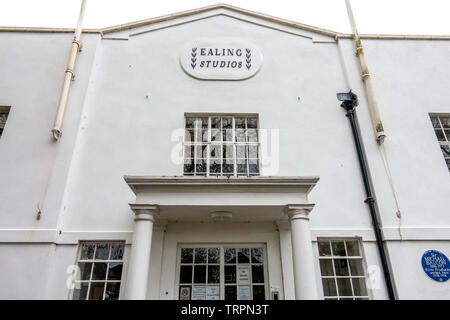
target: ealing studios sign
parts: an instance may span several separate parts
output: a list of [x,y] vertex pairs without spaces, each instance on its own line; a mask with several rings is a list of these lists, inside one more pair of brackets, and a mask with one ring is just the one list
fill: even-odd
[[261,67],[262,63],[262,55],[259,49],[255,45],[239,39],[231,38],[221,38],[217,39],[201,38],[192,41],[184,47],[180,57],[180,62],[183,69],[187,74],[197,79],[210,80],[240,80],[247,79],[255,75]]
[[448,280],[450,276],[450,263],[448,258],[442,253],[438,251],[434,250],[429,250],[424,253],[422,257],[422,266],[426,274],[432,279],[439,282],[444,282]]

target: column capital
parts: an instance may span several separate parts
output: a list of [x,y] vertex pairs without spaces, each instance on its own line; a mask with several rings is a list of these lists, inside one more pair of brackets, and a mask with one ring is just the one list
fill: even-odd
[[311,212],[315,205],[313,204],[289,204],[285,206],[285,211],[291,221],[294,220],[298,219],[302,219],[309,220],[310,211]]
[[131,203],[129,204],[131,209],[135,214],[135,221],[146,220],[150,221],[154,221],[155,217],[160,214],[159,213],[159,206],[154,204],[141,204]]

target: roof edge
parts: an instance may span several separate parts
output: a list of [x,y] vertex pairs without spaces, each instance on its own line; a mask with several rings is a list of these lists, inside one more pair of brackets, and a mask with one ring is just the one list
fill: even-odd
[[[317,33],[327,36],[344,39],[351,39],[353,34],[342,33],[308,25],[281,18],[222,3],[212,5],[151,18],[104,28],[92,28],[82,29],[82,33],[101,34],[105,34],[127,30],[161,22],[175,19],[205,12],[216,9],[226,9],[286,26]],[[430,35],[374,34],[360,34],[360,39],[379,39],[402,40],[450,40],[450,35]],[[59,28],[37,27],[16,27],[0,26],[0,32],[21,32],[44,33],[73,33],[76,28]]]

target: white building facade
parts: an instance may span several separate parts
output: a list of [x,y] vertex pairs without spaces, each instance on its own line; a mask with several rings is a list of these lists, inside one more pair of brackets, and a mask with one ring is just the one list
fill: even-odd
[[352,36],[278,19],[226,5],[214,6],[100,30],[83,30],[61,136],[56,142],[50,132],[55,113],[73,30],[2,28],[0,34],[0,110],[3,125],[0,140],[0,211],[1,299],[190,299],[195,300],[388,299],[388,295],[350,126],[335,93],[351,90],[359,96],[357,113],[395,293],[398,299],[450,299],[450,288],[443,265],[441,282],[427,275],[421,262],[424,254],[431,249],[450,256],[450,148],[450,84],[449,69],[450,37],[388,36],[361,36],[387,138],[382,146],[376,144]]

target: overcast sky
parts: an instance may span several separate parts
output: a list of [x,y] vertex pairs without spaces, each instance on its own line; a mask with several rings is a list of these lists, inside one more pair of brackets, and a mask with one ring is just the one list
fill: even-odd
[[[450,0],[351,0],[352,5],[359,32],[364,33],[428,34],[450,35]],[[335,31],[346,32],[350,31],[344,0],[228,0],[222,2],[259,12]],[[84,28],[100,28],[159,16],[218,3],[220,1],[198,0],[88,0],[85,19]],[[0,0],[0,26],[65,27],[72,28],[76,26],[81,0]]]

